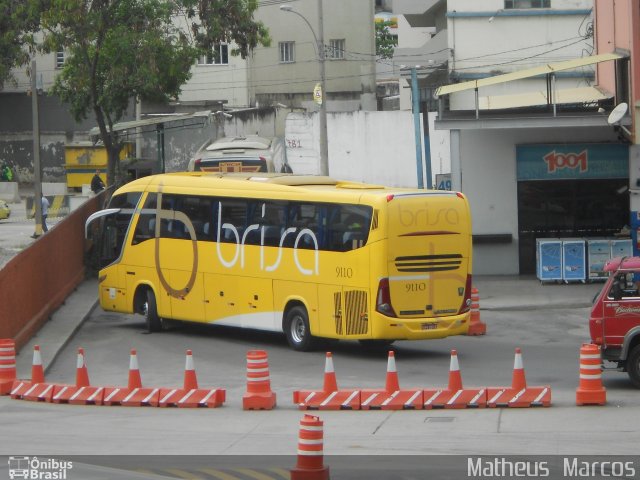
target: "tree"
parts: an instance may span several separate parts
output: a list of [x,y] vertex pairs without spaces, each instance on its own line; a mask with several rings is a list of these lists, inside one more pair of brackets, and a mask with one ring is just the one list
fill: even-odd
[[26,65],[30,58],[30,49],[33,45],[33,33],[38,30],[40,7],[40,2],[27,3],[21,0],[0,0],[0,90],[3,83],[11,79],[11,68]]
[[375,22],[376,46],[376,55],[383,59],[388,59],[393,57],[394,50],[397,45],[397,36],[391,34],[389,28],[395,23],[391,21]]
[[179,96],[181,86],[191,77],[190,69],[199,55],[211,51],[214,45],[224,41],[238,45],[234,52],[245,58],[258,43],[268,45],[270,41],[266,27],[252,18],[258,0],[49,0],[42,13],[42,26],[45,37],[40,47],[46,52],[65,50],[65,63],[51,91],[69,105],[72,113],[77,120],[85,119],[92,112],[95,116],[108,156],[108,184],[114,184],[122,144],[113,133],[113,125],[121,119],[136,97],[145,101],[165,102]]

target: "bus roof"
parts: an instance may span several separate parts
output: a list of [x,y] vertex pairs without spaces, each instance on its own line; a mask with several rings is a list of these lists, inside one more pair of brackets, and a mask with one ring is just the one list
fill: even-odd
[[360,195],[366,193],[376,196],[385,196],[390,201],[395,195],[412,194],[419,194],[456,195],[456,192],[433,190],[422,190],[397,187],[392,187],[349,181],[337,180],[327,176],[311,175],[299,175],[272,173],[229,173],[207,172],[180,172],[154,175],[138,179],[126,184],[117,191],[120,193],[145,190],[152,186],[162,186],[170,188],[182,188],[207,189],[213,188],[227,190],[250,190],[254,193],[283,191],[283,187],[289,193],[309,191],[322,192],[332,191]]

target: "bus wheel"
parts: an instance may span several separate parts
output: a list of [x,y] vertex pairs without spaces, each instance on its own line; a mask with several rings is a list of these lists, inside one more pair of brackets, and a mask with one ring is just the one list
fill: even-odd
[[627,372],[630,379],[632,383],[636,388],[640,388],[640,345],[636,345],[632,350],[627,359]]
[[146,302],[144,303],[143,310],[145,318],[146,325],[148,332],[157,332],[161,331],[162,327],[162,319],[158,316],[156,300],[153,292],[150,288],[146,293]]
[[290,309],[285,316],[284,329],[288,343],[295,351],[308,351],[312,349],[315,344],[315,338],[311,335],[310,331],[307,310],[303,307],[297,306]]
[[374,351],[377,350],[381,350],[389,347],[393,344],[395,340],[379,339],[374,340],[359,340],[360,345],[365,349]]

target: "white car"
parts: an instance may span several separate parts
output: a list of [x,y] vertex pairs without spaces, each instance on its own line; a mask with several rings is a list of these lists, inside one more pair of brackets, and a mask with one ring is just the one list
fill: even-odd
[[190,161],[188,167],[188,171],[204,171],[228,173],[233,172],[271,172],[292,173],[286,158],[286,151],[283,139],[279,137],[263,137],[256,135],[248,135],[240,137],[225,137],[212,141],[207,142],[199,148],[195,155]]

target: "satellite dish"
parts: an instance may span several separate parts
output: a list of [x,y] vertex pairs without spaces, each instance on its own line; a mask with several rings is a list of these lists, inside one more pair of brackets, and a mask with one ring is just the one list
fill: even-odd
[[617,124],[625,115],[628,109],[628,104],[623,102],[618,105],[613,109],[609,115],[607,120],[608,124],[613,125]]

